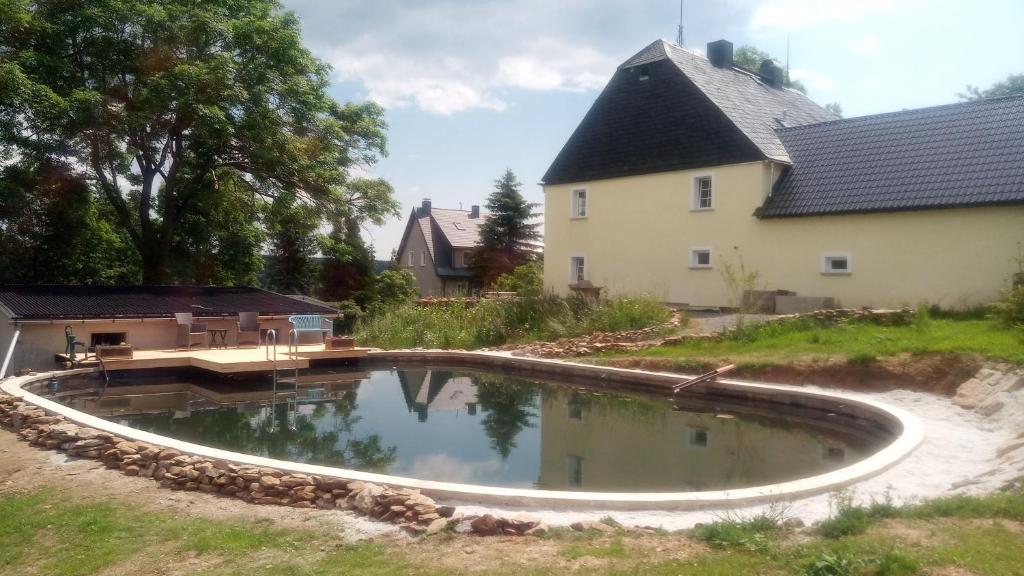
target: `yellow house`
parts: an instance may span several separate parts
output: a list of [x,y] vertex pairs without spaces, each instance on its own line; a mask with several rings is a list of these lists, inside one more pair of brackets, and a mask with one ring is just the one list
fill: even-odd
[[741,273],[756,273],[753,288],[793,292],[807,300],[788,299],[787,306],[892,307],[926,302],[948,307],[966,307],[994,300],[1018,268],[1024,233],[1024,97],[1010,97],[841,120],[783,84],[783,70],[768,60],[755,72],[733,65],[732,44],[723,40],[708,44],[707,57],[659,40],[622,64],[542,179],[545,197],[544,269],[545,287],[563,295],[579,284],[602,287],[605,294],[650,294],[667,302],[693,306],[736,306]]

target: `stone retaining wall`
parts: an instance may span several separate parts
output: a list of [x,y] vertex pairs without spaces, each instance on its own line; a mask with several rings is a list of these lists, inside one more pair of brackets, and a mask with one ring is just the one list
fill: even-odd
[[498,518],[488,515],[480,517],[462,517],[452,506],[442,506],[416,489],[392,487],[359,481],[283,472],[278,469],[235,464],[224,460],[209,459],[146,443],[126,440],[109,433],[68,422],[63,416],[48,414],[45,410],[0,392],[0,427],[16,433],[18,437],[37,447],[65,452],[70,456],[100,460],[110,469],[120,470],[125,475],[151,479],[165,489],[195,491],[236,498],[249,503],[306,508],[349,510],[378,520],[395,524],[411,535],[430,535],[450,529],[482,535],[535,535],[546,530],[541,521],[527,517]]

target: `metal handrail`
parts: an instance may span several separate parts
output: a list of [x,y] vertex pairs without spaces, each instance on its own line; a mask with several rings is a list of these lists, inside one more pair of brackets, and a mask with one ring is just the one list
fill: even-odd
[[101,355],[97,354],[96,357],[98,361],[103,375],[105,379],[104,387],[103,388],[97,399],[97,401],[103,398],[109,386],[110,380],[104,361]]
[[15,331],[9,347],[4,359],[2,366],[0,366],[0,379],[3,379],[6,373],[13,355],[14,350],[21,333],[20,329]]

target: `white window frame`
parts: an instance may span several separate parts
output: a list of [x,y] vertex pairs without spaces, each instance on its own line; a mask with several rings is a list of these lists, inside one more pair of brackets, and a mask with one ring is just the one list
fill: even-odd
[[[710,211],[715,209],[715,179],[713,173],[705,173],[692,176],[691,185],[690,211]],[[709,206],[702,207],[700,201],[700,182],[706,178],[710,183],[710,191]]]
[[422,250],[421,253],[420,265],[421,267],[425,267],[426,266],[427,256],[427,250]]
[[408,255],[408,266],[410,267],[414,267],[414,257],[415,251],[413,250],[409,250]]
[[[709,269],[713,268],[713,250],[709,247],[690,247],[689,266],[690,269]],[[705,252],[708,254],[708,264],[700,264],[697,258],[698,254]]]
[[[844,276],[853,274],[853,267],[852,254],[848,252],[824,252],[821,257],[821,274],[826,275]],[[832,268],[832,261],[845,258],[847,266],[845,270],[839,270]]]
[[[570,219],[586,219],[589,214],[589,190],[586,188],[576,188],[571,190],[570,207]],[[578,193],[582,192],[582,205],[583,209],[581,215],[579,209],[580,205],[578,201]]]
[[[588,266],[586,254],[571,254],[569,257],[569,285],[576,285],[588,279]],[[582,259],[583,265],[583,275],[582,279],[577,279],[576,270],[577,269],[575,261],[577,258]]]

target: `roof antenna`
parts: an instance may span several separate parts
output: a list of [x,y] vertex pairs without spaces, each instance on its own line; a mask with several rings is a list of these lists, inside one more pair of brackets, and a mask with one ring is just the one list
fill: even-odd
[[684,37],[683,14],[683,8],[684,0],[680,0],[680,12],[679,23],[677,33],[677,45],[683,48],[684,44]]

